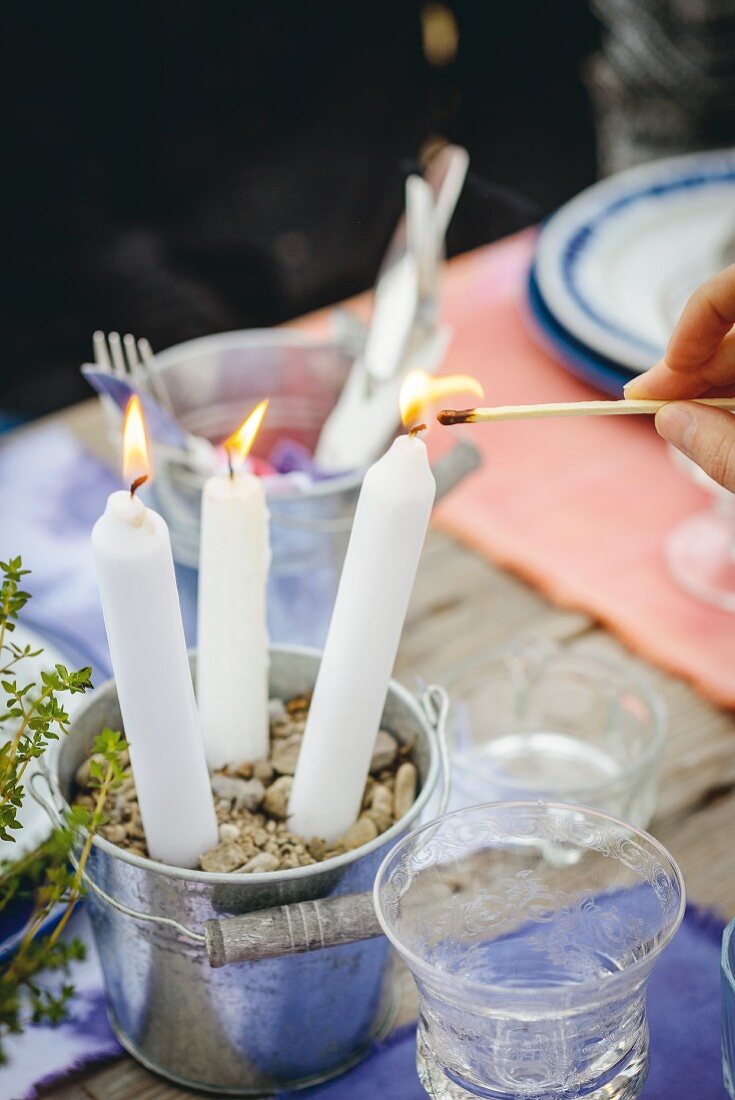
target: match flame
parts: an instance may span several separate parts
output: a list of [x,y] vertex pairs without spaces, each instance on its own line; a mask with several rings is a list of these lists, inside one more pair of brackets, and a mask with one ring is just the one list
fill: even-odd
[[231,459],[236,458],[242,461],[246,458],[252,447],[266,412],[269,402],[266,398],[255,407],[243,423],[223,444]]
[[152,467],[149,456],[149,450],[144,419],[139,396],[131,396],[128,402],[124,416],[123,427],[123,475],[127,484],[132,485],[142,479],[150,479],[152,472]]
[[417,422],[423,412],[428,406],[445,398],[459,394],[469,393],[482,398],[485,394],[480,382],[468,375],[452,375],[435,377],[420,369],[414,369],[407,374],[400,391],[399,404],[402,421],[405,427],[409,427]]

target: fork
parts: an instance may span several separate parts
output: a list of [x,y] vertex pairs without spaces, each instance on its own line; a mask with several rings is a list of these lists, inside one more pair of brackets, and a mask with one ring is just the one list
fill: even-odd
[[[118,332],[110,332],[107,336],[98,329],[93,335],[94,368],[83,366],[81,371],[100,395],[109,429],[115,433],[119,431],[120,413],[124,411],[129,396],[136,392],[142,401],[148,425],[154,438],[169,448],[169,456],[172,460],[178,451],[188,465],[206,474],[210,473],[216,464],[214,448],[210,442],[189,432],[177,421],[168,393],[157,371],[152,366],[154,356],[149,341],[143,338],[137,340],[129,333],[121,339]],[[117,381],[112,391],[105,378]]]
[[165,410],[173,415],[173,409],[167,392],[156,372],[150,368],[154,357],[151,346],[146,338],[137,339],[130,333],[123,336],[122,341],[118,332],[111,332],[106,336],[100,329],[93,333],[94,360],[99,368],[123,380],[128,377],[138,386],[143,386]]

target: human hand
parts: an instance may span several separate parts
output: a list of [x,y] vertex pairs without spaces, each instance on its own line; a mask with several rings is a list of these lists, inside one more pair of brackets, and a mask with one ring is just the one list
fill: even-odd
[[675,328],[664,357],[648,371],[630,382],[624,389],[627,398],[661,399],[677,403],[665,405],[656,416],[656,428],[661,436],[689,457],[711,477],[731,491],[735,491],[735,418],[730,412],[686,401],[687,398],[730,396],[735,389],[735,263],[702,285],[689,299]]

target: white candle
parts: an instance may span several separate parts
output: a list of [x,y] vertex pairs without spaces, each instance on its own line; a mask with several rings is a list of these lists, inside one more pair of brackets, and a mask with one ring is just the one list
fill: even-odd
[[92,543],[111,657],[149,855],[173,866],[196,867],[200,855],[218,843],[218,829],[189,668],[168,530],[162,518],[129,492],[115,492],[109,496],[104,512],[93,528]]
[[[210,478],[205,485],[202,500],[198,608],[197,698],[209,768],[264,759],[269,752],[268,683],[268,640],[266,622],[266,588],[270,555],[265,494],[260,478],[241,470]],[[253,440],[267,405],[264,401],[229,442],[233,448],[243,432]]]
[[308,838],[319,836],[332,843],[357,819],[389,682],[431,512],[436,488],[423,441],[416,436],[403,435],[396,439],[387,453],[367,471],[362,488],[326,644],[314,691],[289,806],[289,825],[293,831]]

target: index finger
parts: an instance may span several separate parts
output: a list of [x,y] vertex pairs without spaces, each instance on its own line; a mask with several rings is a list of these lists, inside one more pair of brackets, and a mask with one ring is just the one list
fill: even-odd
[[[727,334],[735,323],[735,264],[729,266],[706,282],[690,297],[674,330],[664,358],[669,369],[676,373],[702,374]],[[703,374],[704,380],[712,384],[718,384],[724,379],[710,380]]]
[[735,383],[735,334],[730,334],[735,318],[735,265],[731,265],[705,283],[690,297],[674,330],[664,357],[647,372],[630,382],[625,388],[626,395],[637,398],[654,397],[670,400],[703,395],[713,388]]

